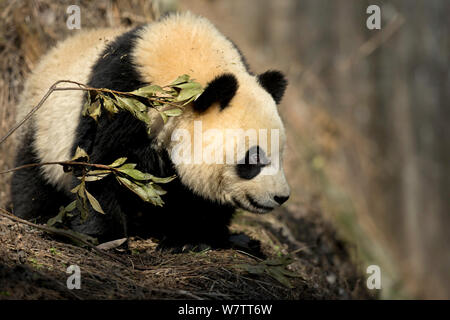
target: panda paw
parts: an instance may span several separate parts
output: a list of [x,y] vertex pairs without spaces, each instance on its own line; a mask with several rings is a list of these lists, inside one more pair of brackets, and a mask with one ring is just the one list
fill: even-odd
[[163,252],[177,254],[181,253],[194,252],[201,252],[203,251],[212,249],[213,248],[209,245],[204,243],[192,244],[191,243],[185,244],[181,244],[171,243],[167,241],[163,241],[158,244],[156,250]]
[[239,250],[260,258],[265,258],[265,256],[261,249],[261,245],[260,241],[251,238],[243,233],[236,233],[230,235],[221,241],[217,241],[212,245],[205,242],[193,243],[181,243],[177,241],[171,241],[167,239],[161,241],[156,248],[158,251],[175,254],[191,252],[200,252],[213,249],[230,249]]
[[253,239],[243,233],[235,233],[237,234],[232,234],[229,236],[229,240],[230,246],[232,249],[239,250],[243,251],[260,258],[265,258],[265,256],[261,249],[261,242],[258,240]]

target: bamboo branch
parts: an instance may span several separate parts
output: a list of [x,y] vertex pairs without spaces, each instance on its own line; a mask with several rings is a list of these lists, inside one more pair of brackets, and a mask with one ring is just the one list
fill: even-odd
[[[71,91],[75,90],[88,91],[94,91],[106,93],[116,94],[129,96],[136,97],[136,95],[129,92],[123,92],[115,90],[103,88],[94,88],[78,82],[70,80],[59,80],[54,83],[43,97],[35,107],[17,124],[13,128],[9,130],[5,136],[0,139],[0,145],[10,136],[21,126],[37,111],[41,108],[44,103],[48,98],[54,91]],[[163,97],[147,97],[148,101],[153,101],[177,107],[180,107],[180,105],[173,103],[169,101]],[[66,87],[60,88],[56,87],[61,83],[69,83],[78,85],[78,87]]]
[[113,171],[119,173],[119,172],[120,171],[113,167],[106,165],[98,164],[94,164],[86,162],[68,161],[57,161],[53,162],[33,163],[24,165],[14,168],[3,171],[0,172],[0,175],[16,171],[33,167],[38,167],[48,165],[76,165],[92,167],[100,169],[108,170]]
[[40,108],[50,95],[55,89],[58,84],[64,81],[65,80],[61,80],[56,82],[50,87],[50,88],[44,96],[34,108],[17,124],[11,129],[8,132],[4,137],[0,139],[0,145],[11,135],[26,121]]

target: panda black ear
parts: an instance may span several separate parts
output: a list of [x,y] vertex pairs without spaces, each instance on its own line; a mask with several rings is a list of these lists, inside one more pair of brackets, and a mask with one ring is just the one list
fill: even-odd
[[287,85],[287,81],[284,75],[280,71],[270,70],[261,74],[257,76],[259,84],[268,92],[269,92],[277,104],[280,103],[286,89]]
[[203,112],[207,110],[213,103],[218,102],[220,105],[220,109],[223,110],[229,103],[236,93],[238,86],[238,82],[235,76],[232,74],[227,73],[216,77],[215,79],[208,83],[204,91],[194,102],[194,110],[198,112]]

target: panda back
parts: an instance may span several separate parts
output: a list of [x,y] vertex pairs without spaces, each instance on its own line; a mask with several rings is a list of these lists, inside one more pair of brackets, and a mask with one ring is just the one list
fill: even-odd
[[[31,109],[36,106],[52,85],[59,80],[70,80],[87,84],[93,67],[108,43],[126,30],[120,29],[101,29],[84,31],[60,43],[46,54],[35,68],[25,84],[23,93],[16,110],[17,121],[22,120]],[[39,162],[62,161],[70,159],[72,146],[74,141],[77,127],[80,119],[84,96],[84,91],[71,90],[69,91],[57,91],[52,93],[43,105],[25,125],[21,127],[18,136],[19,144],[29,132],[34,136],[32,146]],[[43,166],[41,170],[45,179],[60,190],[70,188],[70,176],[64,174],[61,166]],[[59,86],[74,86],[69,84],[62,84]]]

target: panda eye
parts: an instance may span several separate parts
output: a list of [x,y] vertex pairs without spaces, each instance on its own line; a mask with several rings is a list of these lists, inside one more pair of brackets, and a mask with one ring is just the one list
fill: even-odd
[[249,159],[248,163],[251,164],[259,164],[260,162],[260,157],[258,153],[256,152],[254,153],[249,155]]
[[244,179],[251,179],[257,176],[261,171],[263,167],[269,164],[269,161],[266,156],[263,150],[258,146],[252,146],[247,152],[244,159],[239,162],[237,166],[237,172],[238,176]]
[[262,150],[259,146],[255,146],[250,148],[247,153],[245,161],[246,164],[262,166],[264,166],[268,165],[270,161],[267,158],[263,149]]

